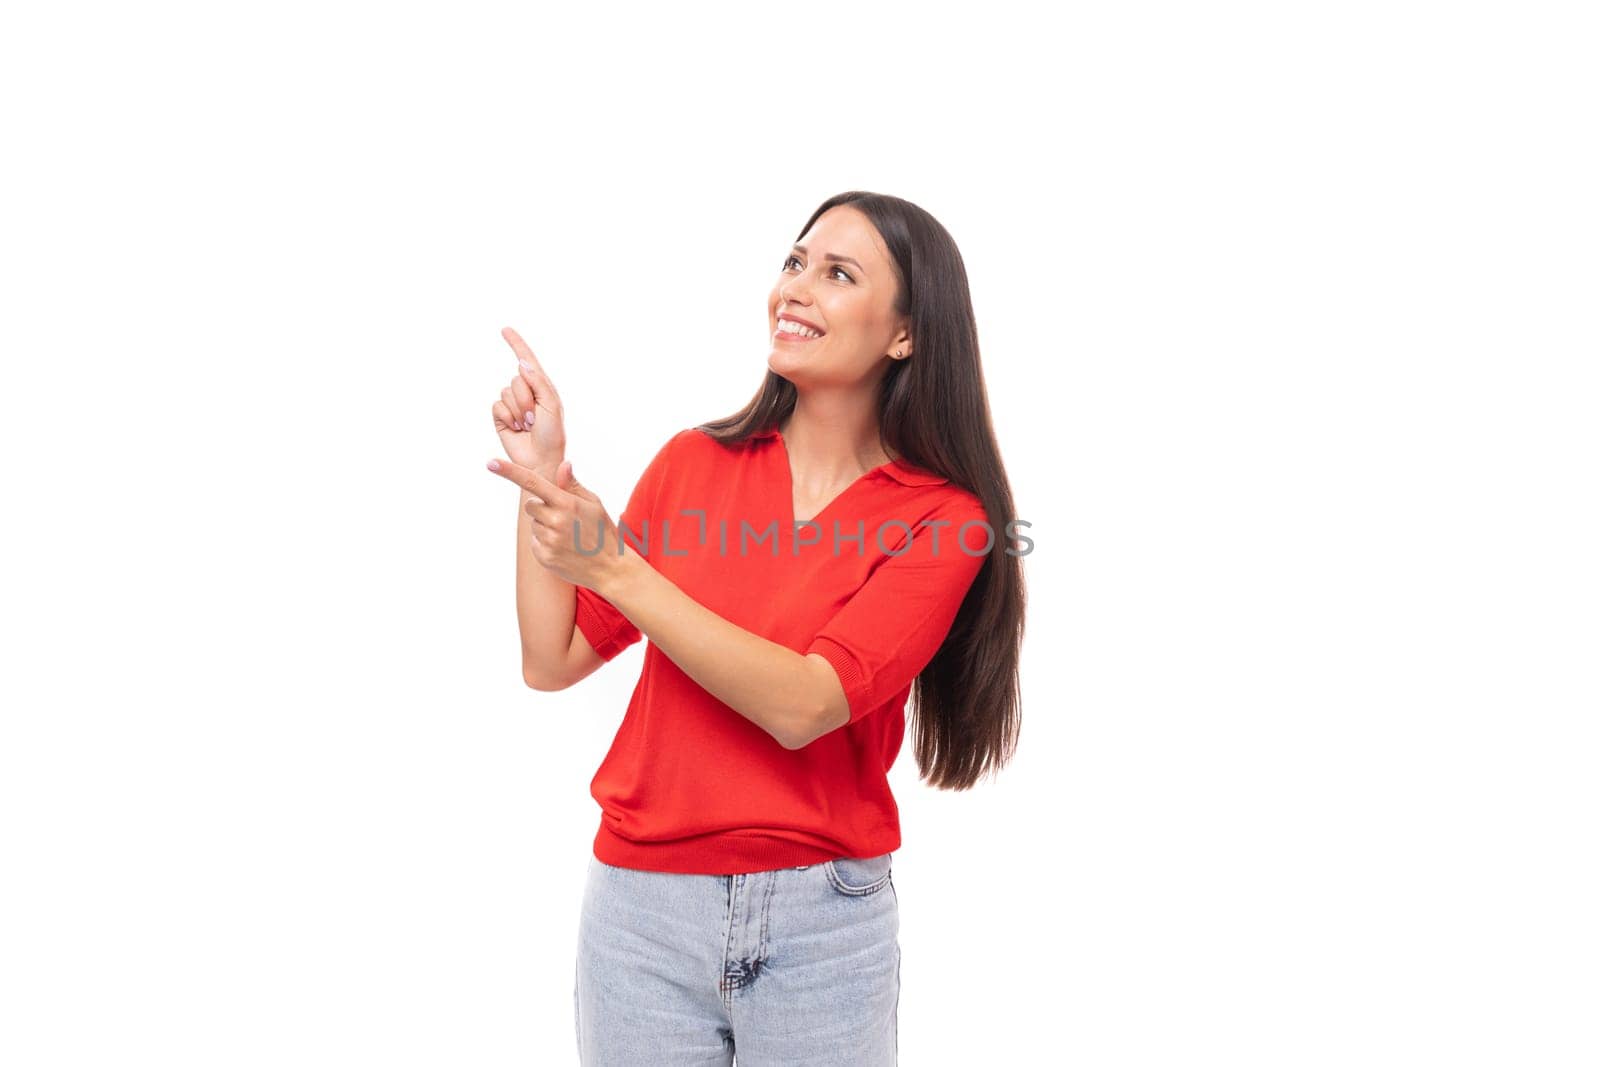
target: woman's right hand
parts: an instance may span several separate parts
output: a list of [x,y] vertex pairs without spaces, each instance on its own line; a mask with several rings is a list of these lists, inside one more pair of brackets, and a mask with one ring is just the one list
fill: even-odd
[[530,348],[512,328],[506,326],[501,333],[519,359],[519,372],[492,407],[493,421],[507,457],[518,464],[532,468],[549,478],[554,478],[555,471],[565,457],[565,436],[561,402],[553,384],[545,374]]

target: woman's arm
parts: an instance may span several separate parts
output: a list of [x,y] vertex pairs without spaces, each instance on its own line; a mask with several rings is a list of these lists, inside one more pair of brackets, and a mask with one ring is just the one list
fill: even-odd
[[[554,692],[569,687],[595,671],[604,661],[577,632],[575,623],[576,587],[537,562],[531,551],[533,520],[525,506],[533,495],[523,488],[518,495],[517,541],[515,574],[517,619],[521,638],[523,679],[531,689]],[[553,478],[554,470],[546,473]]]
[[[971,494],[954,496],[923,521],[933,529],[912,533],[908,542],[879,563],[867,579],[798,652],[743,630],[693,601],[661,574],[634,558],[620,557],[591,571],[589,580],[608,591],[608,600],[685,672],[714,696],[767,731],[786,748],[799,749],[824,735],[893,704],[938,653],[996,541],[981,501]],[[974,524],[987,532],[982,551],[973,551],[967,535]]]
[[[574,479],[565,461],[559,483],[518,464],[491,460],[488,468],[530,492],[532,562],[594,593],[593,600],[626,624],[626,632],[634,641],[644,636],[708,693],[764,730],[787,749],[796,749],[885,705],[924,669],[944,640],[985,558],[961,547],[965,528],[984,517],[980,500],[956,500],[932,521],[958,531],[955,538],[913,535],[905,549],[887,558],[799,653],[746,630],[696,602],[625,542],[597,496]],[[656,479],[647,470],[629,506],[638,517]],[[650,467],[659,472],[670,447],[670,441]]]
[[606,568],[595,590],[613,604],[671,660],[705,690],[767,732],[785,748],[796,749],[849,721],[842,684],[830,662],[818,655],[804,655],[741,628],[694,601],[629,547]]
[[[531,494],[525,488],[519,493],[515,579],[516,606],[521,642],[522,674],[527,685],[537,689],[564,689],[594,670],[601,660],[575,632],[576,596],[573,585],[538,564],[529,547],[533,523],[526,506]],[[508,458],[518,466],[554,479],[565,458],[564,416],[559,394],[527,343],[509,326],[500,332],[517,357],[519,370],[492,407],[492,421]]]

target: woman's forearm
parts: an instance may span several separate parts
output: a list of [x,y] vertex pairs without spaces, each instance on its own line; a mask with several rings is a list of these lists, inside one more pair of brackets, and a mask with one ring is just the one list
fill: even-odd
[[576,602],[574,586],[543,566],[534,557],[530,547],[535,523],[524,506],[532,494],[523,488],[518,495],[517,543],[515,572],[517,615],[521,641],[523,677],[528,686],[542,689],[559,688],[566,683],[560,676],[566,665],[574,631]]
[[828,687],[841,688],[832,667],[820,657],[808,657],[737,626],[692,599],[630,548],[607,572],[598,591],[693,680],[719,700],[767,732],[786,748],[801,748],[832,726],[823,721],[830,703]]

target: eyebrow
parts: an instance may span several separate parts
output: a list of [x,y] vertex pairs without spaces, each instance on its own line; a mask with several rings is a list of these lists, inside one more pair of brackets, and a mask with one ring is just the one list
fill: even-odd
[[[829,253],[824,256],[826,260],[834,262],[845,262],[854,266],[864,274],[866,269],[857,261],[850,257]],[[807,250],[804,245],[796,244],[793,247],[793,249],[806,254]]]

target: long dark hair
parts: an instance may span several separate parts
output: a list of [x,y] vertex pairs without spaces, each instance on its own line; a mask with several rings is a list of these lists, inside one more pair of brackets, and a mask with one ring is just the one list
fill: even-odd
[[[912,685],[913,749],[922,778],[935,788],[964,791],[1013,757],[1020,728],[1019,660],[1026,601],[1020,557],[1003,549],[1023,550],[1011,532],[1016,510],[995,437],[982,373],[975,318],[963,259],[951,235],[929,212],[899,197],[851,190],[828,198],[815,210],[795,238],[798,242],[825,211],[845,203],[862,212],[876,226],[898,271],[897,313],[910,316],[913,357],[892,361],[882,381],[878,401],[880,444],[894,456],[945,477],[982,499],[995,540],[940,649]],[[758,392],[740,412],[696,427],[728,446],[777,427],[795,407],[796,387],[769,368]]]

